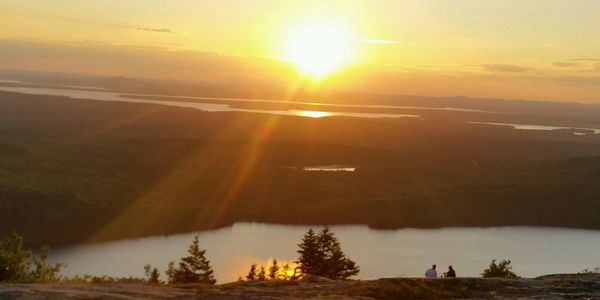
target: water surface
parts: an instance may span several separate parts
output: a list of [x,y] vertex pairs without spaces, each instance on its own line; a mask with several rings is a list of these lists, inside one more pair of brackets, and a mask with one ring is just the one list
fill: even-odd
[[318,172],[354,172],[356,169],[356,167],[340,165],[325,165],[323,166],[306,166],[302,168],[303,171]]
[[[600,231],[558,228],[528,227],[464,228],[382,230],[371,230],[366,226],[334,226],[333,228],[347,255],[358,263],[361,269],[358,278],[371,279],[386,277],[421,277],[430,264],[437,263],[441,272],[447,270],[447,265],[453,264],[459,276],[478,276],[493,258],[507,258],[512,260],[515,272],[520,276],[531,277],[554,273],[572,273],[600,265]],[[183,257],[195,234],[199,234],[201,247],[207,249],[206,255],[210,260],[220,283],[233,281],[245,274],[252,263],[266,264],[273,256],[280,261],[292,261],[297,259],[297,245],[310,226],[299,226],[246,223],[239,223],[232,226],[216,230],[166,236],[159,236],[92,244],[84,244],[51,250],[51,260],[67,262],[68,266],[64,274],[71,276],[79,274],[122,276],[142,276],[144,264],[151,263],[163,272],[168,262]]]
[[538,125],[528,124],[504,123],[490,122],[467,122],[473,124],[480,124],[500,126],[510,126],[514,129],[521,130],[540,130],[544,131],[559,130],[580,130],[579,132],[577,131],[573,132],[573,134],[578,135],[586,135],[589,133],[596,134],[600,134],[600,129],[596,128],[571,127],[561,126]]
[[[315,118],[322,117],[338,116],[368,118],[399,118],[404,117],[417,118],[421,116],[410,114],[386,113],[348,112],[324,111],[310,111],[290,109],[288,110],[271,110],[235,108],[228,104],[192,102],[189,100],[232,101],[255,102],[264,102],[264,100],[251,99],[231,98],[199,97],[171,97],[169,98],[182,100],[181,101],[171,100],[159,100],[143,99],[117,93],[99,89],[95,90],[48,88],[26,87],[10,87],[0,86],[0,90],[14,92],[37,95],[65,96],[80,99],[102,101],[115,101],[135,103],[146,103],[164,105],[178,107],[192,108],[210,112],[222,112],[231,111],[257,113],[292,116],[311,117]],[[282,101],[270,100],[270,102],[285,102]],[[141,96],[158,96],[156,95],[138,95]],[[335,105],[338,106],[349,106],[347,105]]]

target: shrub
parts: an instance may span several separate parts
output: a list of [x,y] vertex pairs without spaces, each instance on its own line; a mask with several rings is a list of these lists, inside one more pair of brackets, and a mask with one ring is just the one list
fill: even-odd
[[146,281],[151,284],[160,284],[160,276],[158,271],[157,268],[153,268],[150,264],[148,264],[144,266],[144,272],[146,277]]
[[511,271],[512,270],[511,261],[509,260],[502,260],[497,264],[495,258],[487,269],[483,270],[482,277],[487,278],[519,278],[516,274]]
[[66,283],[83,284],[81,283],[92,284],[102,284],[121,283],[125,283],[129,284],[134,283],[143,283],[146,281],[142,278],[128,277],[113,277],[104,275],[102,276],[94,276],[87,274],[83,275],[76,275],[72,277],[65,277],[61,278],[61,282]]
[[47,261],[49,252],[49,248],[45,246],[41,248],[41,254],[38,256],[32,256],[31,251],[23,247],[23,237],[14,232],[0,241],[0,282],[5,281],[20,281],[24,282],[45,281],[55,281],[59,279],[60,270],[64,267],[64,263],[48,264]]
[[594,267],[596,268],[589,269],[587,268],[581,272],[579,273],[582,274],[600,274],[600,267]]

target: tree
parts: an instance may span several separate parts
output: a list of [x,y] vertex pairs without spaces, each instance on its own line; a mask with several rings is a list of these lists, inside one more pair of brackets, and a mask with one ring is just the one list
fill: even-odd
[[511,261],[509,260],[501,260],[497,265],[495,258],[487,269],[483,270],[482,277],[487,278],[519,278],[515,273],[510,270],[512,270]]
[[159,273],[157,269],[158,268],[151,268],[153,267],[149,264],[148,264],[144,266],[144,274],[145,272],[147,282],[151,284],[160,284]]
[[266,274],[264,266],[261,266],[260,270],[257,277],[258,280],[266,280]]
[[246,280],[256,280],[257,278],[257,264],[252,264],[248,273],[246,276]]
[[300,256],[297,262],[300,264],[300,268],[303,274],[309,274],[321,276],[333,279],[344,279],[359,274],[359,268],[354,261],[346,257],[342,250],[339,242],[332,231],[327,227],[325,227],[317,236],[311,228],[305,235],[299,246],[298,252]]
[[301,255],[300,256],[297,262],[300,264],[300,270],[305,274],[316,274],[320,273],[320,267],[323,261],[322,253],[320,250],[316,234],[311,227],[304,236],[301,243],[297,246],[300,248],[297,252]]
[[23,237],[14,232],[0,241],[0,282],[5,281],[22,281],[26,282],[39,281],[55,281],[59,279],[60,270],[64,267],[63,263],[48,264],[47,260],[49,253],[49,247],[43,246],[40,251],[40,256],[32,256],[31,251],[23,247]]
[[23,238],[14,231],[12,234],[4,238],[0,243],[0,281],[22,281],[28,279],[29,271],[30,268],[29,261],[31,254],[30,250],[23,249]]
[[169,283],[196,283],[215,284],[216,281],[213,275],[213,271],[210,266],[210,262],[206,259],[205,254],[206,250],[200,250],[198,236],[195,237],[188,250],[189,256],[181,258],[177,268],[176,269],[173,262],[169,263],[168,269],[166,273],[169,279]]
[[289,263],[287,263],[283,265],[281,269],[282,277],[285,280],[291,279],[290,273],[291,271],[291,266],[290,268]]
[[281,267],[278,264],[276,259],[273,259],[272,265],[269,268],[269,273],[268,275],[271,280],[279,279],[278,278],[278,274]]

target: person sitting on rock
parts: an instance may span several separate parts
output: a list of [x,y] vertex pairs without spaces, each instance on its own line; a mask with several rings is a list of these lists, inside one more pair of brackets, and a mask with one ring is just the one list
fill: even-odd
[[448,268],[448,272],[446,272],[445,271],[444,276],[450,278],[455,278],[456,276],[455,270],[453,268],[451,264]]
[[425,277],[428,278],[437,278],[436,264],[433,264],[432,267],[425,272]]

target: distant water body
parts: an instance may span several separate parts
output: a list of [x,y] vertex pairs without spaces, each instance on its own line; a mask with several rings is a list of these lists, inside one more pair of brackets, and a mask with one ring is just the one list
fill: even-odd
[[[383,109],[437,110],[442,111],[450,111],[492,113],[488,111],[451,107],[424,107],[381,105],[335,104],[312,102],[297,102],[281,100],[240,98],[205,97],[168,96],[162,95],[127,95],[91,87],[66,86],[53,88],[0,86],[0,90],[14,92],[37,95],[65,96],[79,99],[105,101],[115,101],[137,103],[148,103],[179,107],[193,108],[211,112],[234,111],[272,114],[279,115],[289,115],[307,117],[322,117],[339,116],[369,118],[392,118],[407,117],[418,118],[420,115],[410,114],[360,112],[360,109],[370,109],[374,108]],[[221,101],[247,103],[279,103],[303,105],[311,105],[320,109],[318,111],[293,110],[295,109],[283,110],[245,109],[233,107],[229,104],[209,103],[202,103],[202,101]],[[356,112],[340,112],[334,111],[336,107],[353,108]],[[142,99],[138,96],[148,96],[169,98],[169,100],[162,100]],[[19,83],[21,82],[1,79],[0,83]]]
[[[530,277],[554,273],[573,273],[600,265],[600,231],[561,228],[525,227],[463,228],[378,230],[359,225],[334,226],[333,230],[339,239],[346,254],[361,267],[359,279],[372,279],[390,277],[421,277],[430,264],[437,263],[440,275],[451,263],[457,271],[458,276],[477,276],[488,266],[492,259],[511,259],[514,270],[519,276]],[[210,259],[219,283],[235,281],[238,277],[246,274],[251,263],[267,264],[274,257],[281,262],[297,260],[297,245],[310,226],[277,225],[258,223],[237,223],[230,227],[201,232],[123,240],[108,242],[76,245],[52,250],[50,261],[63,261],[69,265],[62,274],[70,276],[81,274],[142,277],[144,264],[150,263],[164,272],[167,263],[186,255],[186,251],[194,236],[198,233],[201,247],[207,249],[206,255]]]
[[[133,103],[147,103],[178,107],[192,108],[210,112],[223,112],[230,111],[245,112],[306,117],[320,117],[339,116],[369,118],[394,118],[407,117],[416,118],[421,116],[412,114],[380,113],[344,112],[326,111],[328,112],[297,110],[273,110],[247,109],[235,108],[228,104],[205,103],[197,102],[202,100],[217,101],[261,102],[265,100],[230,98],[198,97],[168,97],[174,100],[159,100],[141,99],[113,92],[100,90],[78,89],[39,88],[33,87],[12,87],[0,86],[0,91],[6,91],[37,95],[42,95],[63,96],[87,100],[128,102]],[[157,96],[155,95],[138,95],[141,96]],[[271,102],[280,102],[272,100]]]
[[596,128],[571,127],[561,126],[536,125],[526,124],[504,123],[490,122],[467,122],[473,124],[479,124],[499,126],[509,126],[514,129],[521,130],[539,130],[543,131],[562,130],[574,130],[573,134],[578,135],[586,135],[589,133],[596,134],[600,134],[600,129]]

